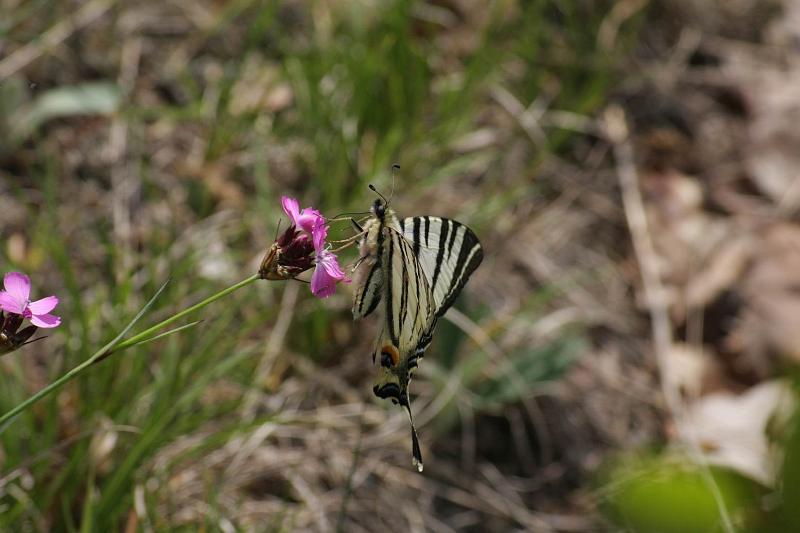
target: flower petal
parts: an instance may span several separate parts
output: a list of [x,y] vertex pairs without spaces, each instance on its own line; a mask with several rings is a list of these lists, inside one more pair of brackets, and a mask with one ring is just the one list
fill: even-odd
[[12,295],[5,291],[0,291],[0,309],[9,313],[22,314],[25,308],[24,301],[22,302],[18,300]]
[[54,309],[58,305],[59,299],[53,295],[33,302],[28,303],[28,308],[33,315],[42,315],[48,313]]
[[319,211],[308,207],[310,208],[304,208],[297,218],[297,225],[301,228],[311,234],[318,225],[324,225],[324,219]]
[[336,285],[336,280],[328,275],[325,268],[322,265],[318,264],[312,275],[311,284],[311,290],[313,295],[319,298],[325,298],[334,294]]
[[327,236],[328,229],[323,220],[320,220],[319,223],[314,226],[311,232],[315,251],[319,256],[324,250],[325,240]]
[[317,253],[316,262],[317,264],[311,279],[311,289],[313,294],[318,297],[323,298],[330,296],[335,292],[336,284],[338,282],[350,283],[351,280],[347,278],[345,274],[340,267],[336,255],[327,250],[322,250]]
[[334,253],[327,251],[323,251],[321,255],[321,261],[318,259],[322,266],[326,270],[327,275],[338,281],[344,280],[346,276],[339,266],[337,258]]
[[34,315],[30,318],[30,322],[34,325],[41,328],[53,328],[58,326],[61,322],[61,317],[50,314],[44,314],[42,315]]
[[283,209],[286,214],[292,221],[293,225],[298,225],[298,219],[300,215],[299,202],[295,199],[284,196],[281,199]]
[[4,286],[6,291],[25,306],[30,296],[30,281],[27,275],[17,272],[8,272],[4,278]]

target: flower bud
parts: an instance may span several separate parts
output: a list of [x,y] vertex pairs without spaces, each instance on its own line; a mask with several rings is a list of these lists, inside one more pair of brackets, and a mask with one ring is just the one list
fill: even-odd
[[311,268],[314,263],[314,246],[307,234],[297,230],[296,225],[291,225],[270,248],[262,261],[259,271],[259,276],[263,279],[275,280],[290,279]]
[[32,325],[26,327],[18,331],[19,327],[22,324],[23,316],[12,313],[5,314],[0,310],[0,355],[4,355],[14,351],[23,345],[31,338],[38,328]]

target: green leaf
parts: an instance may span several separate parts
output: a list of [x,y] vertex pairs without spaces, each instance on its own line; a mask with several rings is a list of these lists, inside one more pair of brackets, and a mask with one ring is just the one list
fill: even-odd
[[27,106],[22,107],[9,117],[10,141],[18,143],[24,141],[43,124],[50,120],[63,117],[86,115],[108,115],[117,111],[121,98],[120,90],[113,84],[106,82],[96,82],[71,86],[61,87],[46,91],[34,100]]
[[[633,460],[629,457],[611,469],[606,487],[611,490],[601,509],[614,522],[626,531],[634,532],[661,533],[722,532],[723,528],[718,506],[707,479],[698,466],[685,459],[664,456],[640,461]],[[757,503],[764,494],[764,489],[756,483],[732,471],[717,467],[711,467],[711,474],[719,490],[722,500],[738,531],[752,531],[755,526],[762,521]]]

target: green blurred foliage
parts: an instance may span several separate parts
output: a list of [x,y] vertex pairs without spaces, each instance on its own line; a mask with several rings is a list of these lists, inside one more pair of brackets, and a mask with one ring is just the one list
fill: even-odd
[[735,528],[740,531],[751,531],[764,525],[764,518],[757,504],[767,491],[756,483],[727,469],[711,467],[707,475],[688,458],[664,455],[645,458],[638,458],[628,455],[617,460],[607,473],[607,481],[600,492],[607,493],[601,508],[612,521],[627,531],[638,533],[714,533],[724,531],[717,500],[709,482],[709,475],[718,489],[721,500]]
[[30,90],[20,78],[13,78],[6,83],[0,84],[0,155],[6,154],[30,137],[37,129],[50,120],[78,116],[109,116],[118,110],[121,96],[117,87],[113,84],[104,82],[88,83],[72,86],[54,88],[46,91],[34,98],[30,94]]
[[719,466],[710,466],[707,474],[688,457],[667,451],[643,457],[630,454],[622,454],[608,464],[598,479],[599,486],[597,494],[604,500],[600,508],[613,523],[633,533],[724,532],[718,504],[711,486],[708,474],[712,476],[735,530],[751,533],[779,533],[800,530],[800,412],[795,411],[787,420],[778,415],[766,430],[773,447],[771,451],[778,468],[774,486],[766,487],[732,470]]

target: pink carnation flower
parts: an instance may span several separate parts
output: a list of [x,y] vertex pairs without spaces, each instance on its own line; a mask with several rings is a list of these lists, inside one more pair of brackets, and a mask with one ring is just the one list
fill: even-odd
[[35,326],[42,328],[55,328],[61,323],[61,317],[49,313],[57,306],[59,299],[55,296],[50,296],[31,302],[29,298],[31,286],[28,276],[18,272],[10,272],[4,276],[4,291],[0,291],[0,309],[8,313],[16,314],[28,319]]
[[334,294],[337,282],[351,283],[340,267],[335,254],[325,248],[325,239],[327,235],[327,228],[323,226],[321,227],[315,227],[312,235],[316,258],[316,266],[311,281],[311,289],[313,294],[320,298],[325,298]]
[[319,225],[324,226],[324,219],[319,211],[311,208],[305,208],[301,211],[299,208],[299,202],[295,199],[283,196],[281,200],[282,206],[287,216],[291,219],[293,224],[310,234],[313,232],[315,227]]
[[261,265],[260,276],[266,279],[286,279],[293,277],[311,267],[311,244],[307,240],[309,235],[313,243],[315,269],[311,281],[311,291],[316,297],[323,298],[333,295],[338,282],[350,283],[350,281],[340,267],[336,255],[325,247],[328,229],[324,218],[318,210],[308,207],[301,210],[298,200],[283,196],[281,200],[282,208],[293,223],[268,253]]

